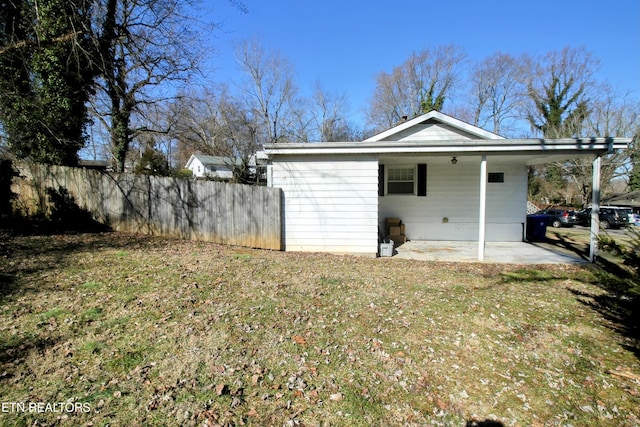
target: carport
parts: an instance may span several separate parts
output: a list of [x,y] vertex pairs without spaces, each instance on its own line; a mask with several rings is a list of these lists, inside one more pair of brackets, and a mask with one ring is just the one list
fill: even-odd
[[[431,111],[360,142],[289,143],[266,144],[265,149],[270,161],[267,171],[268,186],[281,188],[284,196],[284,249],[288,251],[323,252],[375,255],[384,237],[385,223],[388,218],[400,219],[406,227],[401,237],[416,241],[446,242],[451,241],[472,243],[475,247],[474,261],[489,260],[486,252],[501,242],[522,243],[526,217],[527,187],[527,168],[533,165],[583,157],[593,159],[593,205],[596,212],[600,197],[600,174],[601,156],[627,148],[631,139],[595,138],[543,139],[507,139],[436,111]],[[590,259],[594,259],[598,227],[596,214],[592,226],[592,246]]]

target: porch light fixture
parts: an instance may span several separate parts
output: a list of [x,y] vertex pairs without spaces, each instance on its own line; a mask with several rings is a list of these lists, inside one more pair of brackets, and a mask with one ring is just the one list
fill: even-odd
[[456,157],[454,155],[451,160],[451,164],[453,164],[453,165],[457,164],[458,161]]

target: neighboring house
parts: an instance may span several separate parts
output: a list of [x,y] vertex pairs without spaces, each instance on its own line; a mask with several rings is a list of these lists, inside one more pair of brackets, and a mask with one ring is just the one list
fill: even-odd
[[640,191],[632,191],[625,193],[616,195],[603,200],[602,205],[620,206],[633,208],[633,211],[640,212]]
[[[110,171],[110,163],[106,160],[99,160],[79,159],[78,162],[77,167],[82,168],[95,170],[100,171]],[[18,159],[15,156],[7,147],[0,145],[0,159],[5,158],[10,159],[14,161]]]
[[[233,166],[242,166],[240,159],[235,159],[228,157],[212,156],[197,154],[192,154],[184,168],[191,170],[195,178],[210,178],[228,181],[233,178]],[[263,179],[266,172],[266,155],[263,151],[259,151],[249,159],[249,173],[254,176],[258,173],[257,180]]]
[[[405,236],[412,240],[449,240],[478,241],[479,259],[483,259],[485,241],[523,241],[527,210],[527,166],[584,156],[600,159],[599,155],[627,147],[630,139],[507,139],[433,110],[361,142],[289,143],[269,144],[266,148],[271,164],[267,173],[269,186],[282,188],[284,196],[284,248],[289,251],[315,251],[343,253],[377,254],[386,218],[400,218],[405,226]],[[594,176],[599,176],[599,160],[594,160]]]
[[78,163],[78,167],[100,171],[107,171],[110,169],[110,165],[108,161],[104,160],[94,160],[80,159]]
[[195,178],[210,178],[223,180],[227,181],[233,179],[233,172],[232,167],[237,160],[227,157],[212,156],[197,154],[190,155],[191,156],[186,164],[185,168],[191,170]]

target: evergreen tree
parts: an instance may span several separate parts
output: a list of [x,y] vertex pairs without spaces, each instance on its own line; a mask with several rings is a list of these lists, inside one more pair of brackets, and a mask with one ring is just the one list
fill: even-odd
[[436,95],[434,100],[435,83],[432,83],[427,91],[425,89],[426,95],[422,95],[420,104],[422,113],[427,113],[433,110],[440,111],[442,110],[445,99],[444,92],[441,92]]
[[155,147],[155,141],[152,139],[145,144],[145,147],[140,159],[133,171],[138,174],[142,174],[158,176],[167,176],[171,175],[171,168],[169,167],[168,160],[165,154],[156,148]]
[[8,145],[20,157],[51,164],[75,165],[78,160],[78,151],[85,145],[85,127],[88,122],[87,102],[90,96],[94,78],[90,52],[90,39],[86,30],[90,27],[90,0],[71,2],[64,0],[41,0],[36,4],[29,0],[15,0],[4,4],[0,17],[0,66],[4,70],[0,75],[0,120],[6,133]]
[[541,120],[537,120],[532,113],[527,116],[532,127],[542,132],[544,138],[562,138],[575,136],[582,128],[582,124],[588,114],[587,100],[582,98],[585,88],[582,84],[572,93],[574,89],[574,78],[570,78],[563,84],[557,75],[552,74],[548,84],[543,85],[543,93],[538,92],[529,85],[529,95],[533,101],[538,114]]
[[[586,52],[581,49],[566,48],[558,52],[550,52],[538,61],[527,84],[527,92],[531,105],[526,117],[532,129],[540,131],[544,138],[564,138],[579,137],[583,131],[585,122],[590,113],[588,91],[593,87],[592,72],[597,62]],[[568,183],[568,178],[574,175],[571,170],[571,162],[565,162],[536,167],[545,181],[545,185],[538,188],[540,192],[534,196],[539,199],[546,199],[554,203],[561,202]],[[532,182],[528,191],[533,194]]]

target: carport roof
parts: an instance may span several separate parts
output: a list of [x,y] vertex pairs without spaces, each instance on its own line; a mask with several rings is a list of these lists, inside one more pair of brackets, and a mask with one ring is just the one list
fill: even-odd
[[399,141],[345,142],[303,143],[278,143],[265,145],[265,150],[270,156],[289,155],[345,155],[372,154],[376,155],[401,154],[468,155],[528,155],[527,164],[543,163],[559,159],[584,155],[603,154],[627,148],[632,139],[628,138],[584,138],[550,139],[535,138],[537,139],[486,139],[434,141]]
[[627,148],[632,139],[594,138],[543,139],[506,139],[501,136],[434,110],[409,120],[402,122],[391,128],[360,142],[285,143],[274,143],[265,145],[265,151],[269,156],[290,155],[383,155],[401,156],[406,155],[440,155],[471,156],[502,155],[518,157],[527,164],[545,163],[588,155],[601,154]]

